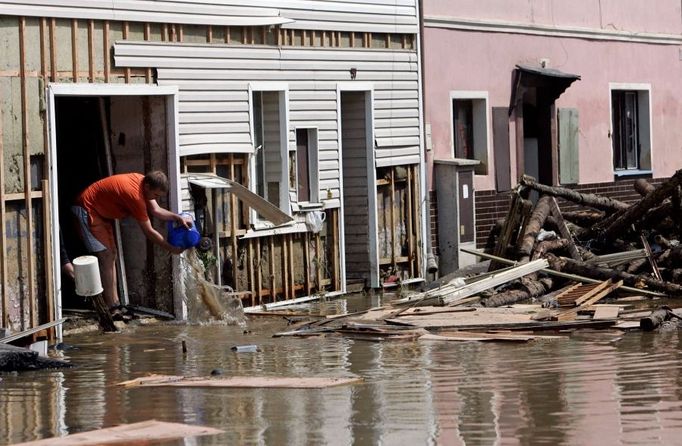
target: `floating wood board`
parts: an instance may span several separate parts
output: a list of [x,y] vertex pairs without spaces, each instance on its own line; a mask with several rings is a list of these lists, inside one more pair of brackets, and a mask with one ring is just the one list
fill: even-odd
[[277,388],[300,389],[316,389],[346,385],[359,383],[363,380],[359,377],[341,378],[317,377],[267,377],[235,376],[220,378],[198,377],[189,377],[169,375],[152,375],[119,383],[116,385],[127,387],[208,387],[231,388]]
[[549,339],[553,340],[558,339],[567,339],[563,336],[543,336],[523,334],[505,333],[490,333],[468,332],[451,332],[438,335],[430,334],[425,335],[419,338],[420,341],[452,341],[467,342],[471,341],[488,342],[527,342],[532,340]]
[[[440,320],[441,321],[433,321],[429,324],[421,324],[419,325],[433,329],[455,329],[459,331],[484,331],[497,330],[520,331],[559,331],[583,328],[601,329],[613,327],[617,321],[611,320],[591,320],[569,321],[562,322],[552,321],[542,322],[530,321],[514,323],[497,323],[474,324],[466,325]],[[399,325],[407,325],[401,317],[400,319],[385,320],[388,323]]]
[[616,306],[599,306],[595,308],[595,312],[593,316],[593,320],[617,319],[619,315],[620,311],[620,307]]
[[295,221],[292,217],[281,210],[276,206],[240,184],[234,181],[221,177],[217,175],[201,173],[193,173],[191,174],[183,174],[182,176],[187,178],[189,183],[208,189],[223,189],[239,198],[244,204],[254,210],[264,218],[278,226]]
[[395,316],[400,317],[419,315],[419,316],[428,315],[448,313],[456,313],[476,311],[476,308],[470,307],[417,307],[413,308],[410,308]]
[[137,423],[129,424],[59,437],[22,443],[14,446],[90,446],[112,444],[130,444],[141,442],[176,439],[190,437],[221,434],[225,431],[208,427],[194,426],[185,424],[164,422],[152,420]]

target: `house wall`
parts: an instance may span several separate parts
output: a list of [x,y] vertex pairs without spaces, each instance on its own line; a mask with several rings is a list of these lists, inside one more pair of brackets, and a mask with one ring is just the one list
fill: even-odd
[[117,66],[132,67],[156,66],[159,85],[177,85],[180,90],[180,154],[185,155],[210,152],[236,152],[251,153],[253,149],[248,112],[249,108],[247,91],[250,83],[275,82],[288,85],[289,91],[289,122],[288,143],[290,148],[295,148],[295,127],[317,127],[319,140],[320,197],[332,197],[324,200],[327,207],[339,207],[339,153],[337,119],[337,84],[351,81],[349,68],[356,68],[356,82],[370,82],[374,86],[375,109],[376,166],[415,164],[420,162],[419,113],[417,57],[415,52],[406,50],[299,48],[245,48],[220,45],[186,45],[120,41],[115,44],[115,59]]
[[[328,139],[335,136],[335,81],[350,80],[350,67],[357,67],[359,81],[386,69],[393,72],[393,76],[377,75],[374,94],[385,101],[377,106],[377,144],[383,148],[381,163],[419,162],[416,38],[418,28],[415,0],[361,2],[349,1],[283,1],[209,2],[90,0],[59,1],[37,0],[10,0],[0,3],[0,149],[1,155],[0,227],[1,325],[16,331],[45,321],[51,308],[51,246],[49,231],[44,230],[49,222],[47,184],[50,179],[45,109],[45,86],[50,82],[156,84],[173,83],[182,79],[183,72],[155,71],[153,66],[121,67],[113,60],[113,44],[120,41],[182,43],[201,42],[219,46],[268,48],[271,52],[292,55],[291,47],[319,48],[321,60],[309,60],[302,68],[286,71],[297,81],[306,76],[315,88],[300,87],[300,109],[292,112],[289,142],[295,141],[294,126],[315,123],[321,134],[327,131],[327,140],[321,140],[321,197],[328,197],[327,206],[338,206],[338,147]],[[202,83],[195,88],[182,88],[181,143],[202,146],[194,153],[226,152],[224,139],[211,140],[210,133],[236,134],[244,147],[231,146],[232,153],[252,151],[248,123],[248,95],[243,88],[234,93],[220,77],[212,87]],[[317,278],[317,287],[331,282],[334,289],[340,289],[337,269],[330,279]],[[337,70],[327,67],[324,57],[341,60]],[[338,211],[330,210],[331,221],[338,225]],[[274,61],[272,67],[287,66],[283,59]],[[288,297],[294,297],[294,286],[290,281]],[[269,72],[262,66],[254,68],[254,73]],[[206,70],[223,76],[213,65]],[[331,240],[338,228],[330,224]],[[314,249],[320,251],[323,243],[317,242]],[[19,309],[9,315],[9,308]],[[344,49],[353,57],[347,59]]]
[[[456,9],[450,1],[425,1],[424,63],[425,119],[431,126],[432,158],[452,157],[451,122],[449,92],[455,90],[487,91],[489,95],[488,114],[492,107],[508,107],[511,93],[512,73],[517,64],[540,65],[541,59],[548,59],[549,67],[582,76],[556,102],[557,107],[571,107],[579,110],[579,184],[613,181],[610,123],[611,116],[609,83],[635,83],[651,85],[652,142],[653,177],[669,177],[682,163],[678,148],[682,139],[682,128],[676,124],[682,117],[682,110],[678,105],[681,94],[677,84],[682,71],[678,47],[681,31],[679,2],[665,1],[654,9],[638,1],[520,2],[489,1],[458,1]],[[493,159],[488,174],[475,176],[476,190],[495,189],[495,163]],[[517,176],[515,169],[515,136],[512,122],[510,130],[510,147],[513,181]],[[492,159],[492,146],[487,156]]]

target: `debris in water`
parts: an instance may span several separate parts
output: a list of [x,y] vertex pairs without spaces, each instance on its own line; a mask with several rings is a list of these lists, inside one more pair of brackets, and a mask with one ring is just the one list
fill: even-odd
[[219,368],[215,368],[217,369],[213,369],[210,373],[211,376],[218,376],[223,374],[224,373],[223,369]]
[[237,353],[256,352],[260,351],[260,350],[257,345],[238,345],[232,347],[231,350]]

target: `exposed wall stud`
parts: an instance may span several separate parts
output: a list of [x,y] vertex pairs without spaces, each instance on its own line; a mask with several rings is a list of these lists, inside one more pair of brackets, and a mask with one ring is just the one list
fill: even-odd
[[310,266],[310,253],[309,249],[310,245],[310,237],[308,232],[304,232],[304,239],[303,259],[304,265],[303,264],[304,279],[304,284],[306,296],[311,296]]
[[78,81],[78,40],[77,36],[78,30],[78,19],[72,19],[71,23],[72,57],[72,82],[77,83]]
[[35,268],[33,231],[34,231],[31,189],[31,174],[28,117],[28,105],[26,69],[25,17],[19,17],[19,37],[20,71],[21,111],[23,161],[24,187],[25,201],[27,224],[27,246],[28,260],[27,283],[29,304],[30,322],[32,327],[39,325],[35,297]]
[[57,72],[56,49],[56,20],[53,18],[51,18],[49,27],[50,45],[50,65],[51,69],[50,82],[57,82]]
[[109,43],[109,36],[110,26],[108,21],[104,21],[103,32],[103,45],[104,79],[105,83],[108,83],[110,80],[110,63],[111,57],[110,53],[111,49]]
[[[123,40],[128,40],[129,36],[129,24],[126,20],[126,22],[123,22],[123,27],[122,36]],[[124,75],[125,83],[130,83],[131,77],[131,71],[130,67],[126,67],[125,69],[124,67]]]
[[[151,26],[149,22],[144,23],[144,40],[146,41],[150,41],[151,39]],[[153,79],[152,78],[152,69],[148,67],[148,68],[145,69],[145,79],[147,84],[151,84]]]
[[89,74],[88,76],[90,84],[95,82],[95,72],[94,61],[95,57],[94,40],[94,20],[88,20],[88,64]]
[[276,301],[275,261],[274,248],[274,236],[268,237],[269,265],[269,283],[271,303]]

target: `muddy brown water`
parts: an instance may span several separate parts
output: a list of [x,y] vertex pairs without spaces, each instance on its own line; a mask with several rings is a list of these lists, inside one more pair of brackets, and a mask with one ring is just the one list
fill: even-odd
[[[159,325],[134,327],[123,333],[78,335],[65,340],[74,348],[63,353],[78,369],[0,375],[0,444],[9,444],[153,419],[216,427],[225,431],[223,435],[149,444],[178,445],[379,445],[465,444],[470,445],[612,445],[621,444],[656,445],[682,444],[682,338],[678,331],[652,333],[601,331],[581,331],[562,341],[539,341],[526,344],[482,343],[448,343],[405,341],[366,342],[339,337],[272,338],[274,332],[287,329],[286,321],[258,318],[245,327],[230,325]],[[318,390],[122,388],[113,384],[152,373],[198,376],[208,375],[213,369],[221,369],[225,375],[276,376],[361,376],[363,384]],[[350,301],[336,301],[324,311],[352,310],[367,304],[366,297]],[[234,353],[231,346],[256,343],[261,351],[253,353]],[[182,340],[186,340],[187,354],[182,354]]]

